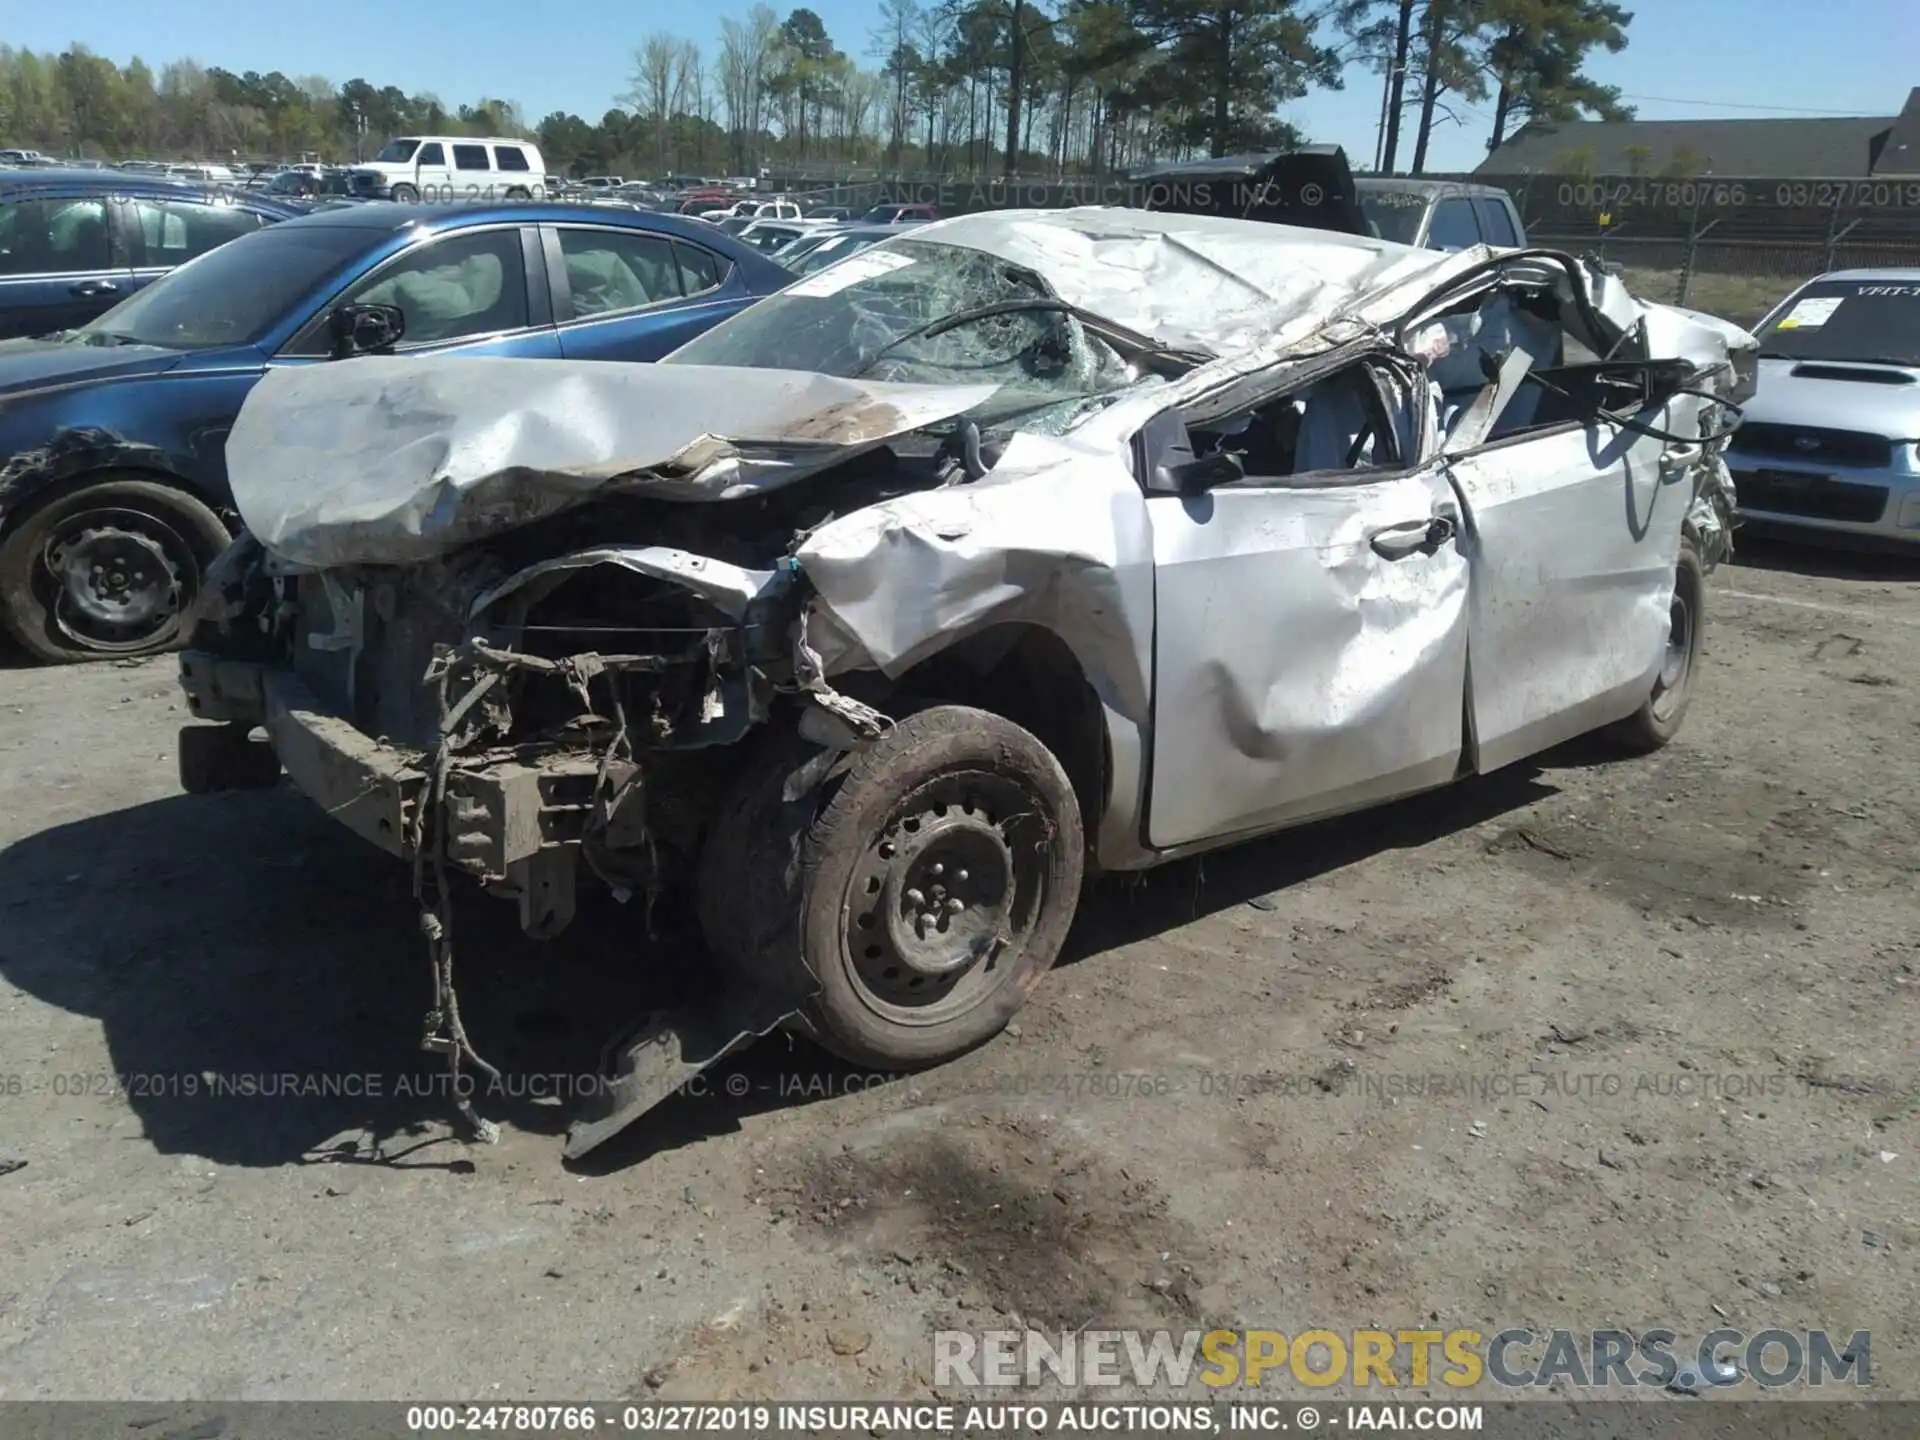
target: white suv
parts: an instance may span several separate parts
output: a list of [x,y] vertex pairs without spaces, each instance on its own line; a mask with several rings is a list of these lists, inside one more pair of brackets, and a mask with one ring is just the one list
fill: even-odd
[[700,212],[698,218],[714,223],[730,220],[767,220],[794,221],[802,218],[801,208],[797,202],[782,199],[765,201],[741,200],[730,206]]
[[495,138],[427,136],[395,138],[370,161],[353,166],[348,173],[351,193],[362,198],[388,198],[400,202],[529,199],[544,195],[549,183],[541,153],[532,142]]

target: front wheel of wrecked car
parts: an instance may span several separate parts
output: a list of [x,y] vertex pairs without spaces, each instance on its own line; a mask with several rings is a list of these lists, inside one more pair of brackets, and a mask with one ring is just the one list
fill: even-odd
[[24,648],[41,660],[57,663],[144,656],[172,648],[182,641],[184,620],[208,564],[231,542],[225,526],[212,510],[184,490],[147,480],[103,476],[65,490],[23,514],[0,540],[0,619]]
[[736,974],[811,989],[800,1011],[810,1033],[844,1060],[878,1069],[918,1068],[951,1059],[988,1040],[1007,1024],[1057,957],[1074,916],[1082,877],[1084,840],[1078,802],[1060,763],[1032,734],[995,713],[943,704],[914,713],[849,758],[795,746],[746,775],[717,823],[703,859],[700,906],[708,941]]
[[1629,751],[1650,752],[1670,743],[1680,726],[1691,699],[1693,682],[1700,658],[1705,618],[1705,571],[1693,540],[1682,540],[1670,603],[1668,639],[1653,690],[1637,712],[1608,729],[1606,737]]

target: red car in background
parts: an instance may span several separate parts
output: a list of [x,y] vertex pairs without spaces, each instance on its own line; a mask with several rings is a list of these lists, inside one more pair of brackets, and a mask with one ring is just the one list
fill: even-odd
[[734,202],[738,197],[731,192],[715,188],[709,188],[684,192],[677,213],[695,217],[705,211],[726,206]]

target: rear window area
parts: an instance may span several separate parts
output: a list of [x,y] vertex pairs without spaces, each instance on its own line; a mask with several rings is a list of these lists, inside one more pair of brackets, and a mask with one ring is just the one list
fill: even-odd
[[1428,197],[1422,192],[1383,190],[1363,188],[1359,191],[1360,206],[1371,237],[1409,246],[1415,243],[1428,205]]

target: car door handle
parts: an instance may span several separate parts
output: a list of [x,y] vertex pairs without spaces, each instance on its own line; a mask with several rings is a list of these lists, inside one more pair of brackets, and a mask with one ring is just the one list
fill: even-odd
[[90,297],[98,295],[113,294],[118,292],[118,285],[110,281],[83,281],[70,286],[70,293],[77,297]]
[[1387,527],[1369,536],[1371,548],[1383,558],[1397,561],[1417,554],[1432,555],[1457,533],[1455,522],[1450,516],[1438,515],[1425,519]]

